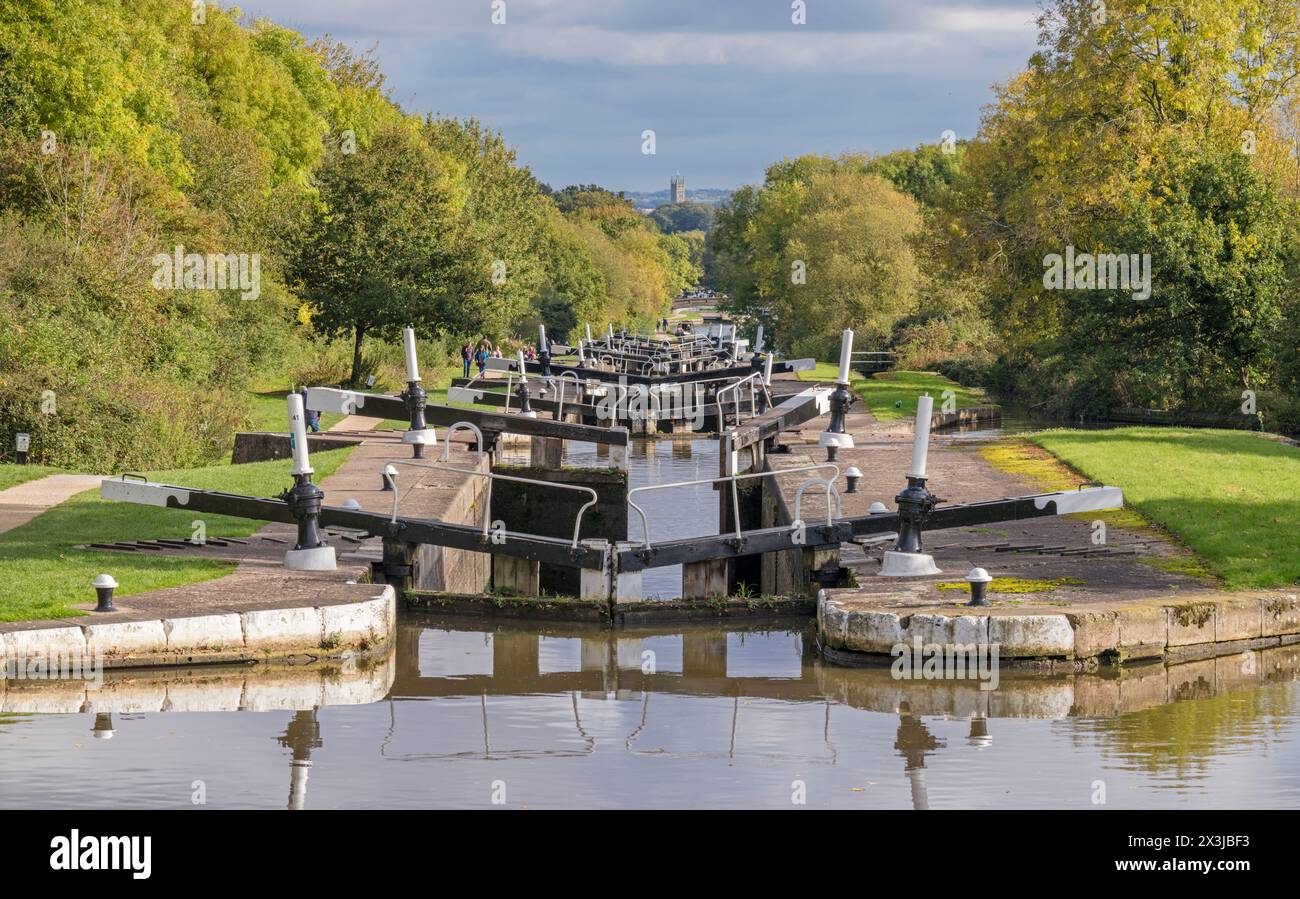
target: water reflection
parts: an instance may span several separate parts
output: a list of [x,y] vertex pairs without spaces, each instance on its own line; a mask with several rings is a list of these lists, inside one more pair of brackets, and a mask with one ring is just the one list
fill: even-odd
[[335,666],[108,672],[103,685],[10,682],[0,694],[0,806],[188,806],[200,780],[210,805],[284,807],[291,809],[364,806],[541,807],[790,807],[798,783],[813,807],[1091,807],[1094,781],[1105,780],[1110,806],[1294,806],[1300,798],[1298,652],[1292,647],[1177,665],[1134,668],[1119,676],[1044,676],[1002,671],[999,690],[981,691],[977,682],[894,680],[887,667],[848,669],[822,662],[809,629],[773,624],[742,627],[674,626],[621,631],[574,625],[513,623],[485,627],[462,619],[407,616],[387,658]]

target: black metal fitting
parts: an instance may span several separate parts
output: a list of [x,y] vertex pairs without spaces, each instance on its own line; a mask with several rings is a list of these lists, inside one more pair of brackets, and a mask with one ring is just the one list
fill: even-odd
[[897,541],[893,548],[893,552],[922,553],[922,531],[925,522],[939,500],[926,489],[926,478],[912,477],[908,476],[908,486],[895,499],[897,504],[899,525]]
[[[422,386],[420,381],[410,381],[405,392],[405,399],[410,421],[410,430],[420,432],[427,429],[425,414],[427,395]],[[413,458],[419,459],[424,457],[424,443],[413,443]]]
[[291,514],[297,522],[298,532],[295,550],[314,549],[325,545],[321,537],[319,527],[319,518],[324,498],[324,494],[319,487],[312,483],[310,474],[295,475],[295,484],[289,494],[288,502]]
[[[853,396],[846,384],[837,384],[835,391],[830,395],[831,415],[831,420],[827,429],[827,433],[840,434],[845,433],[845,418],[847,411],[853,400]],[[836,462],[838,446],[827,446],[827,462]]]
[[530,392],[526,382],[521,378],[516,390],[516,395],[520,402],[520,414],[532,414],[530,402]]

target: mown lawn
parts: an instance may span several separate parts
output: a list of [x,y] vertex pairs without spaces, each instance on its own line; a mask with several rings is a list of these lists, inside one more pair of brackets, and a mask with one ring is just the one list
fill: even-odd
[[[248,536],[262,526],[259,521],[102,500],[98,490],[91,490],[70,499],[26,524],[0,536],[0,622],[83,615],[70,604],[94,601],[94,594],[88,583],[100,572],[111,573],[119,583],[118,596],[213,579],[233,570],[233,563],[76,549],[77,544],[163,538],[189,539],[195,519],[203,520],[208,536]],[[276,495],[291,485],[290,460],[146,473],[151,481],[258,496]],[[312,455],[317,481],[335,471],[352,450],[342,449]]]
[[1229,588],[1274,587],[1300,583],[1300,448],[1243,431],[1135,427],[1101,431],[1050,430],[1027,437],[1084,475],[1124,490],[1126,504],[1169,530],[1200,555]]
[[[983,393],[965,387],[934,372],[894,371],[875,374],[868,378],[856,372],[850,372],[851,387],[865,403],[876,418],[883,421],[915,416],[918,398],[927,392],[934,400],[935,411],[939,411],[943,403],[944,390],[953,390],[957,409],[988,403]],[[813,371],[798,372],[799,379],[831,383],[838,376],[838,364],[821,362]]]
[[0,463],[0,491],[33,480],[55,474],[66,473],[63,469],[39,465],[20,465],[8,463]]

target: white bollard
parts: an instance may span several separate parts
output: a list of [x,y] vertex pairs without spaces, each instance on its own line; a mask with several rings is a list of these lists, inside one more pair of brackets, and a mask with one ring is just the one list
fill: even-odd
[[843,331],[838,375],[837,382],[841,384],[848,384],[854,334],[850,328]]
[[292,475],[311,475],[315,470],[310,466],[303,400],[299,393],[294,392],[289,394],[287,399],[293,455]]
[[408,327],[404,329],[403,333],[408,382],[417,382],[421,381],[417,363],[415,336],[413,329]]
[[[314,471],[310,463],[302,395],[290,393],[287,399],[293,455],[293,474],[296,480],[290,495],[290,503],[298,522],[298,546],[285,552],[284,565],[287,569],[305,571],[331,571],[336,569],[335,549],[324,543],[319,534],[318,517],[324,494],[310,481]],[[305,517],[299,513],[307,509]]]
[[919,478],[927,478],[928,453],[933,400],[929,395],[924,395],[918,398],[911,469],[908,473],[908,477]]

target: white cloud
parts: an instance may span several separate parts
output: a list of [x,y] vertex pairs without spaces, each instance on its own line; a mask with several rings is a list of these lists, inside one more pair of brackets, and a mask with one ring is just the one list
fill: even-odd
[[706,33],[685,31],[629,32],[582,26],[541,28],[519,25],[499,30],[496,47],[516,57],[583,65],[691,67],[733,65],[767,68],[852,68],[870,71],[888,71],[933,62],[969,45],[980,34],[984,34],[983,45],[1023,44],[1027,29],[1011,30],[999,19],[995,27],[980,29],[962,16],[944,16],[944,28],[930,31],[837,33],[796,29],[784,32]]

